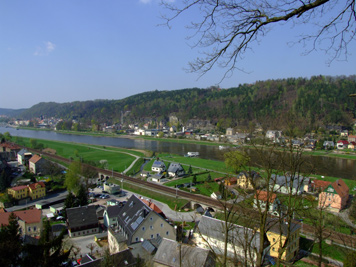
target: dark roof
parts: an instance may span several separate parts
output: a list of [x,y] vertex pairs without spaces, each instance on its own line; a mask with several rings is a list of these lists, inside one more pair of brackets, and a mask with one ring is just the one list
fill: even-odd
[[118,206],[119,205],[115,205],[113,206],[108,206],[106,210],[107,213],[109,218],[117,217],[122,207]]
[[[282,222],[278,219],[267,219],[266,228],[266,232],[270,231],[279,235],[281,234],[285,236],[288,234],[289,223],[282,221]],[[301,225],[297,224],[298,223],[291,222],[290,227],[290,233],[292,233],[296,231],[297,229],[301,228]]]
[[155,160],[152,166],[153,167],[162,168],[160,167],[165,167],[165,165],[163,161],[159,161]]
[[172,163],[169,165],[168,172],[172,172],[174,173],[180,170],[184,170],[180,163]]
[[276,185],[283,186],[290,188],[291,183],[293,188],[298,189],[302,188],[302,186],[309,183],[310,182],[310,178],[308,177],[304,177],[300,175],[290,176],[291,175],[283,176],[272,174],[270,181],[271,186],[272,185]]
[[[163,238],[163,240],[156,253],[154,257],[153,261],[166,266],[178,267],[179,266],[215,266],[215,261],[210,250],[192,246],[185,244],[179,243],[175,241]],[[179,255],[183,255],[181,258]],[[180,263],[180,258],[182,259]]]
[[[236,245],[241,244],[242,246],[248,242],[252,248],[259,248],[260,244],[260,240],[259,233],[249,228],[234,224],[228,222],[229,240],[231,243]],[[225,229],[226,225],[224,221],[209,217],[203,215],[200,220],[196,230],[199,234],[207,236],[211,238],[225,242],[225,236],[224,238]],[[245,239],[248,238],[248,240]]]
[[[114,264],[113,266],[127,267],[132,266],[136,266],[136,260],[129,249],[127,249],[111,255],[110,256]],[[102,262],[103,258],[101,258],[96,260],[82,264],[79,266],[92,267],[100,267]]]
[[138,198],[134,195],[132,195],[125,205],[122,208],[119,212],[118,217],[118,221],[119,225],[121,225],[127,233],[130,239],[132,235],[147,216],[152,210],[151,208],[150,208]]
[[334,188],[338,195],[341,195],[339,196],[344,197],[348,195],[349,193],[349,189],[348,187],[342,179],[338,179],[338,180],[332,183],[331,186]]
[[88,225],[97,224],[98,224],[98,220],[96,212],[96,207],[94,206],[82,206],[84,207],[67,208],[66,210],[68,225],[69,228],[75,228]]

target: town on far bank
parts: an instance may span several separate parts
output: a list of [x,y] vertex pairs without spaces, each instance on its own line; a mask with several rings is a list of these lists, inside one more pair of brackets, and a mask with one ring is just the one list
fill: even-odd
[[[184,156],[161,154],[134,154],[132,150],[115,151],[116,165],[112,165],[113,152],[108,148],[63,143],[52,147],[49,141],[13,137],[8,133],[2,133],[0,149],[2,161],[0,182],[2,210],[0,217],[2,227],[9,227],[11,220],[17,221],[22,242],[40,246],[40,240],[48,223],[52,238],[63,236],[60,256],[67,256],[62,265],[100,266],[108,260],[115,262],[116,266],[193,266],[239,266],[266,266],[279,265],[314,266],[322,262],[334,266],[340,266],[354,257],[355,237],[356,205],[353,200],[354,181],[340,178],[299,173],[299,166],[304,163],[301,154],[311,151],[353,157],[355,152],[356,138],[352,130],[337,126],[329,126],[300,136],[273,129],[263,129],[258,123],[249,129],[226,128],[223,133],[213,129],[198,129],[184,125],[159,125],[153,130],[148,123],[143,125],[128,125],[126,130],[122,125],[102,125],[95,128],[95,133],[120,134],[171,141],[176,139],[198,141],[216,145],[225,153],[225,162],[214,162],[199,158],[199,152],[191,151]],[[247,166],[248,160],[239,148],[247,146],[272,148],[276,151],[294,151],[277,160],[281,165],[254,167]],[[51,123],[44,119],[30,126],[50,128]],[[17,126],[27,124],[16,119],[10,125]],[[296,166],[285,164],[292,159]],[[89,168],[91,162],[95,168]]]

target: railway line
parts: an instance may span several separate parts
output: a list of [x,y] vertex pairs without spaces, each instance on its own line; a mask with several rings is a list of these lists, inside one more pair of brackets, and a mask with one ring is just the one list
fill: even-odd
[[[224,208],[222,202],[208,197],[183,191],[177,189],[154,183],[149,182],[128,176],[120,173],[95,167],[84,163],[82,164],[96,171],[115,178],[122,179],[133,184],[146,187],[155,190],[168,194],[200,203],[216,209],[220,209]],[[339,233],[326,228],[324,236],[328,239],[342,246],[345,246],[354,249],[356,246],[356,238],[353,236]],[[70,164],[72,161],[69,159],[60,156],[45,152],[23,147],[24,148],[35,153],[40,154],[53,159]],[[245,214],[253,220],[257,220],[259,215],[256,211],[238,206],[238,212],[243,215]],[[309,236],[314,236],[314,229],[312,225],[303,224],[302,227],[301,232]],[[229,209],[234,207],[231,204],[224,207]]]

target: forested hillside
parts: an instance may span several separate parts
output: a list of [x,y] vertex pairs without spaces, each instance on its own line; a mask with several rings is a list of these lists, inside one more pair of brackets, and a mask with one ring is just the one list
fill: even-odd
[[207,89],[200,89],[196,88],[168,91],[153,91],[143,93],[119,100],[99,100],[59,104],[55,103],[39,103],[22,114],[24,118],[31,118],[43,115],[47,117],[59,117],[67,119],[76,118],[83,122],[88,122],[92,120],[111,123],[120,122],[122,113],[125,122],[141,122],[148,118],[158,121],[168,121],[169,115],[174,114],[183,122],[192,119],[208,120],[214,123],[219,123],[227,127],[239,125],[247,125],[251,122],[259,122],[269,126],[282,127],[293,119],[307,126],[313,126],[325,124],[336,124],[349,125],[354,117],[356,99],[348,96],[352,93],[356,93],[356,75],[347,77],[333,77],[317,76],[309,79],[303,78],[293,78],[278,80],[259,81],[253,84],[244,84],[234,88],[226,89],[211,88]]

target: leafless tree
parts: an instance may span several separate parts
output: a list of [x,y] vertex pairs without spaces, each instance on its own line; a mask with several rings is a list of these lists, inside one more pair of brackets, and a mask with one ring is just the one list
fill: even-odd
[[298,37],[296,42],[303,43],[306,54],[317,49],[324,50],[329,56],[328,64],[338,58],[347,58],[349,44],[355,40],[356,26],[355,0],[346,0],[342,1],[332,0],[281,0],[271,1],[265,0],[247,1],[225,0],[186,0],[175,2],[162,0],[168,14],[163,16],[169,28],[174,20],[193,10],[195,19],[188,27],[194,32],[189,38],[193,41],[193,47],[201,47],[203,56],[190,63],[190,71],[204,74],[210,70],[216,65],[226,69],[224,77],[231,75],[234,69],[244,70],[238,64],[239,60],[244,57],[246,52],[252,49],[253,45],[261,40],[274,26],[288,24],[292,27],[305,25],[310,26],[310,31]]

